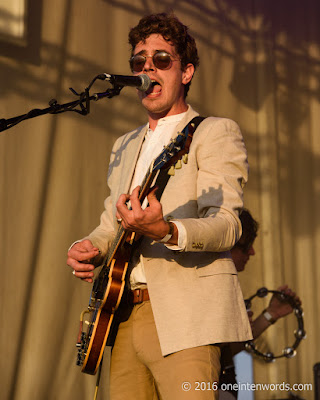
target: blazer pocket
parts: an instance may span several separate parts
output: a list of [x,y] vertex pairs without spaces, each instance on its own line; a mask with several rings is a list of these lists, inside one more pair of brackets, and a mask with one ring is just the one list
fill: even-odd
[[237,275],[237,271],[234,264],[232,260],[228,259],[219,259],[214,262],[214,263],[207,265],[209,264],[200,264],[196,266],[196,272],[199,277],[203,277],[208,276],[220,274],[233,274]]

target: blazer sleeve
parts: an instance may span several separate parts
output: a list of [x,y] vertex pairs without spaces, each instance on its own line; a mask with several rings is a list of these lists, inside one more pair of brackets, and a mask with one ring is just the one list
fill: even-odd
[[185,251],[208,251],[219,252],[231,249],[241,236],[241,223],[238,217],[239,213],[243,206],[243,188],[248,178],[248,166],[246,149],[239,127],[234,121],[228,119],[209,117],[199,127],[199,132],[195,133],[192,145],[197,167],[197,196],[198,218],[179,219],[186,229],[187,237]]
[[101,215],[100,220],[100,224],[84,239],[89,239],[93,244],[94,246],[98,247],[101,253],[99,260],[105,256],[115,237],[115,229],[114,229],[112,213],[111,197],[110,196],[105,199],[104,203],[105,209]]

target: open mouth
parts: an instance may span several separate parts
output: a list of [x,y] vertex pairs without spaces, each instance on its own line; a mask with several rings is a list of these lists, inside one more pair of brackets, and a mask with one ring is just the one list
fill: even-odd
[[151,83],[150,87],[146,92],[147,96],[148,95],[152,93],[157,94],[155,93],[160,93],[162,89],[161,85],[156,80],[152,80]]

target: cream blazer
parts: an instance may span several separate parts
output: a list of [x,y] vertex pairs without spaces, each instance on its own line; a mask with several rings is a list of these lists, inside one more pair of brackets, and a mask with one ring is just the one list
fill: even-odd
[[[163,356],[177,351],[206,344],[245,341],[251,339],[252,335],[236,270],[229,251],[241,235],[241,224],[238,218],[238,214],[243,205],[243,187],[247,180],[248,168],[246,151],[241,133],[238,126],[234,121],[223,118],[209,117],[202,122],[195,133],[191,146],[187,163],[170,178],[161,199],[164,217],[180,221],[184,225],[187,235],[187,244],[184,251],[175,251],[168,249],[163,243],[152,243],[152,239],[144,238],[139,248],[139,256],[144,266],[151,303]],[[118,138],[111,153],[108,177],[110,195],[105,201],[105,210],[101,216],[100,225],[87,237],[105,255],[114,237],[117,226],[115,205],[120,194],[128,192],[141,146],[147,130],[146,125]],[[178,125],[177,131],[182,130],[189,121],[198,114],[189,106],[186,116]]]

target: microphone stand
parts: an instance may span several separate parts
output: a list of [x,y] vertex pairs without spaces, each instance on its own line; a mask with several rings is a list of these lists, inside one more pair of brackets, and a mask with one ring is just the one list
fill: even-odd
[[[92,81],[88,87],[83,92],[79,94],[73,89],[69,88],[73,94],[79,97],[79,99],[75,101],[63,104],[59,104],[56,99],[52,99],[49,103],[49,107],[42,109],[33,109],[27,113],[22,115],[17,116],[9,119],[0,119],[0,132],[1,132],[10,128],[25,120],[40,116],[46,114],[57,114],[62,113],[67,111],[71,111],[76,112],[82,115],[88,115],[90,112],[90,101],[97,101],[105,97],[110,98],[120,94],[121,89],[122,90],[123,86],[116,84],[113,85],[113,87],[104,92],[96,93],[90,96],[89,91],[96,79],[101,79],[101,75],[97,75]],[[75,109],[79,105],[81,109]]]

